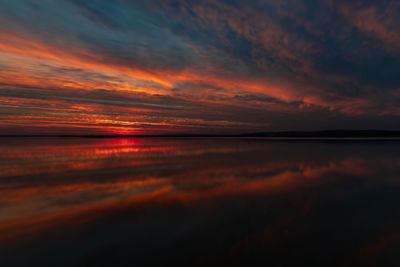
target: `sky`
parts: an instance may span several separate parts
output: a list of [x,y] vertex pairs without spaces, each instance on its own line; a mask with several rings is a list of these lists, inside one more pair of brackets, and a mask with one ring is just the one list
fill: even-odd
[[217,0],[153,0],[139,1],[111,0],[0,0],[0,134],[172,134],[191,133],[229,134],[268,131],[341,129],[375,129],[400,130],[400,1],[269,0],[239,1]]

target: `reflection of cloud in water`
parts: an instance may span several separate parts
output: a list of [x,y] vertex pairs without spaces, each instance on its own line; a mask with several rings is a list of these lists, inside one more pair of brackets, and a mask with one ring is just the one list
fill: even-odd
[[[237,261],[244,260],[252,254],[257,258],[270,251],[280,255],[283,251],[300,245],[301,241],[306,242],[305,247],[319,249],[310,243],[330,240],[330,245],[320,245],[325,249],[336,249],[349,261],[361,261],[358,256],[359,250],[381,250],[392,240],[385,227],[400,221],[398,212],[393,213],[392,203],[387,201],[397,199],[400,158],[395,154],[399,147],[398,143],[362,143],[280,142],[219,139],[127,139],[69,139],[63,144],[57,140],[0,144],[1,160],[6,167],[0,173],[0,242],[11,241],[18,244],[27,238],[36,240],[62,229],[70,233],[96,227],[112,235],[110,244],[121,242],[121,238],[131,245],[138,244],[144,238],[149,244],[143,246],[143,251],[164,247],[161,243],[167,242],[171,248],[182,249],[179,242],[195,242],[185,248],[189,255],[199,249],[205,250],[204,263],[215,257],[224,261],[222,255],[237,254]],[[209,231],[215,231],[221,244],[205,249],[207,243],[215,241]],[[95,237],[91,242],[87,241],[92,253],[100,246]],[[350,240],[354,245],[337,248],[336,244]],[[153,232],[158,233],[169,241],[159,240]],[[81,242],[71,237],[68,243]],[[387,210],[385,214],[389,219],[378,217]],[[160,259],[170,257],[160,253]],[[373,228],[375,235],[367,234]],[[314,230],[321,232],[313,236]],[[321,258],[329,256],[322,253]]]

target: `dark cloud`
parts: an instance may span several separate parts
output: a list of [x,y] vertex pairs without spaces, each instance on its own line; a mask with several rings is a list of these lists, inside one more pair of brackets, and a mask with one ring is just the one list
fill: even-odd
[[[20,106],[11,108],[3,99],[2,116],[32,112],[32,103],[39,100],[54,101],[81,105],[88,109],[83,115],[91,116],[124,117],[126,123],[128,108],[142,109],[133,115],[154,122],[167,121],[178,128],[196,132],[195,126],[220,125],[220,131],[264,130],[338,128],[398,128],[395,123],[400,115],[400,34],[399,30],[400,6],[399,1],[305,1],[283,0],[248,1],[208,0],[92,1],[72,0],[60,1],[4,0],[0,4],[0,97],[20,99]],[[46,115],[60,118],[66,114],[48,106]],[[36,109],[35,116],[40,117],[43,111]],[[150,127],[142,122],[141,127]]]

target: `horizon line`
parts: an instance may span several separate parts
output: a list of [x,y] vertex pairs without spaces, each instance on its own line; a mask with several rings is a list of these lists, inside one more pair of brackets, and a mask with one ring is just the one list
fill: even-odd
[[258,137],[281,138],[353,138],[373,138],[396,137],[400,138],[400,130],[378,130],[374,129],[364,130],[348,130],[339,129],[335,130],[328,130],[306,131],[290,130],[292,131],[275,131],[257,132],[233,134],[201,134],[193,133],[171,134],[0,134],[0,137],[86,137],[101,138],[134,137],[140,138],[147,137],[200,137]]

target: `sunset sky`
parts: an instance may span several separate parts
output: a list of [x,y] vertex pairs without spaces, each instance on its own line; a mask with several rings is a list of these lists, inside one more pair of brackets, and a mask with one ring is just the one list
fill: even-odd
[[0,0],[0,134],[164,134],[187,133],[234,133],[291,130],[354,129],[385,129],[400,130],[400,1],[268,0],[243,1],[213,0],[156,0],[136,1],[114,0]]

